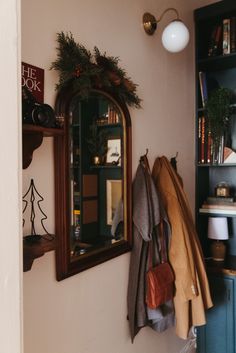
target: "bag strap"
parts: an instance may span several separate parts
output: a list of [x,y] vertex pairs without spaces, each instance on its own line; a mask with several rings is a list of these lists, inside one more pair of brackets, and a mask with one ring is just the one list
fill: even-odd
[[150,204],[148,201],[148,206],[149,210],[148,214],[150,219],[149,218],[150,224],[152,221],[154,216],[153,213],[153,206],[151,194],[151,185],[150,181],[151,177],[151,173],[148,160],[147,157],[147,155],[143,155],[140,159],[140,164],[142,165],[144,174],[144,179],[145,181],[148,198],[149,201],[150,199]]
[[160,260],[162,264],[163,263],[167,262],[167,251],[165,235],[164,230],[164,222],[162,218],[159,227],[159,235],[161,247],[161,251],[160,252],[161,256]]
[[[160,251],[157,242],[157,250],[159,254],[160,262],[161,263],[169,262],[168,261],[167,252],[166,241],[164,231],[164,226],[162,218],[158,226],[159,230],[159,234],[157,236],[156,229],[153,230],[155,237],[155,238],[158,243],[158,236],[160,240]],[[151,240],[149,243],[148,256],[148,267],[149,269],[153,267],[153,263],[154,245],[155,240]]]

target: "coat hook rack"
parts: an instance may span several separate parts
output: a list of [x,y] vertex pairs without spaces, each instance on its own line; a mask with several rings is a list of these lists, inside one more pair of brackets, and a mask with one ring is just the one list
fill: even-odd
[[140,162],[144,160],[146,158],[147,158],[148,153],[149,151],[147,147],[146,149],[146,153],[140,157]]
[[177,170],[177,161],[178,153],[177,151],[175,157],[172,157],[170,160],[170,162],[172,166],[175,170],[176,172]]
[[147,147],[146,149],[146,153],[140,157],[140,163],[142,163],[144,167],[148,170],[148,173],[151,173],[149,163],[147,156],[148,155],[148,151],[149,151]]

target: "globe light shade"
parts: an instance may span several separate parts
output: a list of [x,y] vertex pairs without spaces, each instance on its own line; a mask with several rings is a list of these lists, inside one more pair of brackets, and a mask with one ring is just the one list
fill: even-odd
[[208,220],[208,238],[213,240],[210,247],[211,249],[211,253],[213,261],[221,262],[225,260],[226,251],[226,247],[223,241],[221,240],[226,240],[229,238],[228,227],[227,218],[225,217],[209,217]]
[[226,240],[229,238],[228,227],[227,218],[225,217],[209,217],[208,220],[208,237],[209,239],[218,240]]
[[182,21],[178,20],[174,20],[165,28],[162,34],[162,43],[164,47],[167,51],[175,53],[180,51],[184,49],[187,45],[189,41],[189,32],[187,28]]

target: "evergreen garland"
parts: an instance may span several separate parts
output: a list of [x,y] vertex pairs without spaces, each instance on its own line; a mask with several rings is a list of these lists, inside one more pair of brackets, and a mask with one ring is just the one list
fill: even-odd
[[72,84],[74,90],[78,90],[83,98],[88,95],[93,88],[104,89],[111,93],[115,93],[122,100],[130,106],[140,108],[141,101],[136,92],[137,87],[127,75],[125,71],[118,65],[119,61],[119,57],[107,56],[106,53],[101,54],[98,48],[94,47],[93,54],[82,45],[75,42],[71,33],[67,34],[61,32],[57,34],[58,48],[57,60],[52,63],[51,68],[59,71],[59,82],[56,86],[57,90]]

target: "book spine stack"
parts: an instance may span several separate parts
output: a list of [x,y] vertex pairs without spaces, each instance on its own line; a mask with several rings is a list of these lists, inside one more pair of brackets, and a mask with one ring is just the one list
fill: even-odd
[[[198,127],[197,125],[198,133],[198,163],[203,164],[218,164],[224,163],[225,147],[225,143],[223,135],[218,143],[212,139],[211,127],[208,120],[207,115],[203,112],[198,118]],[[199,73],[199,84],[200,88],[201,100],[203,111],[206,106],[207,98],[208,100],[207,82],[206,73],[201,71]]]
[[199,74],[199,81],[201,97],[202,103],[202,107],[204,108],[208,98],[207,85],[206,77],[206,73],[202,71],[200,71]]
[[221,52],[222,34],[222,26],[221,24],[214,27],[212,32],[209,46],[208,55],[209,56],[215,56],[220,54]]
[[235,206],[234,197],[228,196],[229,197],[217,196],[208,196],[206,202],[209,205],[224,205]]
[[97,120],[96,118],[96,124],[99,125],[116,124],[118,124],[120,122],[119,115],[116,110],[113,106],[108,106],[107,114],[100,117],[99,116]]
[[223,55],[231,54],[230,53],[230,19],[224,19],[223,22]]
[[228,213],[229,211],[233,213],[235,213],[236,211],[236,202],[235,202],[233,197],[216,197],[212,196],[207,198],[206,200],[201,207],[202,212],[217,213]]
[[225,55],[236,52],[236,17],[230,17],[232,18],[227,18],[223,19],[222,23],[215,25],[212,30],[210,36],[208,50],[208,56]]
[[236,17],[232,17],[230,21],[231,21],[230,24],[230,45],[231,53],[232,53],[236,52]]
[[211,132],[207,118],[203,116],[199,117],[199,118],[198,145],[198,163],[203,164],[220,164],[224,163],[224,152],[225,148],[224,143],[224,138],[223,136],[217,145],[213,140],[211,134]]
[[118,114],[114,108],[110,106],[108,108],[108,124],[114,124],[119,123],[119,118]]
[[198,163],[203,164],[207,163],[208,164],[213,162],[213,161],[212,140],[210,126],[209,126],[207,118],[203,115],[201,115],[198,119]]

